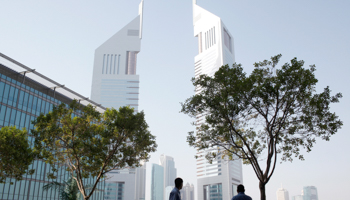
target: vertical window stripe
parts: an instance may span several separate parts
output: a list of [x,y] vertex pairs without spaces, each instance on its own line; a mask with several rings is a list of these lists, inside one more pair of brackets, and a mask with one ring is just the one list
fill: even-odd
[[109,54],[107,54],[106,65],[106,75],[108,72],[108,64],[109,58]]
[[106,54],[104,54],[103,59],[102,72],[103,75],[104,73],[105,58]]
[[109,74],[113,73],[112,72],[113,59],[113,55],[111,53],[110,64],[109,69],[110,67]]
[[213,28],[214,30],[214,44],[216,44],[215,29],[215,27]]
[[117,55],[114,55],[114,63],[113,74],[115,74],[116,70],[116,69]]
[[118,56],[118,61],[117,74],[119,74],[120,60],[120,53]]

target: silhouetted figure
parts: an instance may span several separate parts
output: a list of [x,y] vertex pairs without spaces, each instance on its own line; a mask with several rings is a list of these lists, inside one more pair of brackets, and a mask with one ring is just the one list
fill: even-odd
[[237,192],[238,194],[231,199],[233,200],[252,200],[252,198],[244,193],[245,191],[244,186],[241,184],[237,186]]
[[176,178],[175,181],[175,186],[173,190],[171,192],[169,198],[169,200],[181,200],[180,191],[182,189],[183,185],[183,180],[180,178]]

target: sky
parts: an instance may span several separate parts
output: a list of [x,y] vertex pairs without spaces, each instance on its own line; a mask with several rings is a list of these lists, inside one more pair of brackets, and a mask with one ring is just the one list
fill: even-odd
[[[235,61],[243,65],[244,70],[247,74],[251,73],[254,63],[282,53],[281,64],[288,62],[295,57],[305,61],[305,66],[316,64],[317,92],[321,92],[328,85],[334,94],[340,92],[344,95],[339,104],[331,105],[331,111],[336,113],[345,125],[328,141],[318,140],[309,154],[303,150],[305,161],[296,160],[277,164],[275,172],[266,187],[267,199],[276,200],[276,190],[282,186],[289,191],[290,198],[301,193],[303,186],[317,186],[319,200],[334,199],[348,199],[348,188],[350,188],[349,131],[349,79],[350,69],[347,65],[350,54],[350,0],[296,0],[292,1],[280,0],[197,0],[198,5],[220,17],[234,38]],[[90,96],[94,54],[95,49],[138,15],[138,5],[141,0],[78,0],[74,1],[64,0],[56,1],[34,0],[1,0],[0,25],[0,52],[16,60],[75,91],[85,96]],[[157,152],[153,153],[147,165],[146,199],[150,200],[150,177],[151,163],[158,163],[159,157],[163,153],[174,158],[178,174],[186,182],[196,185],[194,149],[187,144],[186,137],[188,132],[195,129],[191,124],[192,119],[180,112],[180,104],[195,93],[190,81],[194,74],[194,57],[197,53],[197,40],[193,35],[192,12],[192,0],[144,0],[144,19],[141,51],[138,55],[137,72],[140,76],[139,110],[144,110],[151,133],[155,135],[158,145]],[[257,179],[251,167],[246,164],[243,168],[243,179],[247,194],[254,199],[260,199]]]

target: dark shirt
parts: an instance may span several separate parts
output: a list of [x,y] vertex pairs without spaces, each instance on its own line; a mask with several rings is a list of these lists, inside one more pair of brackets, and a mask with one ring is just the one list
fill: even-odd
[[180,192],[179,189],[175,187],[171,192],[169,198],[169,200],[181,200]]
[[251,197],[244,194],[244,192],[239,192],[237,195],[232,198],[232,200],[252,200],[252,198]]

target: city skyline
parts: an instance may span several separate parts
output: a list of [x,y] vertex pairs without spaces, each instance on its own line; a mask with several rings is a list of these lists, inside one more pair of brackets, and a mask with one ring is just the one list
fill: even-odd
[[[329,142],[318,141],[310,153],[304,153],[305,161],[295,160],[291,162],[279,163],[273,176],[266,188],[267,198],[276,199],[276,190],[282,181],[291,196],[300,194],[301,185],[317,185],[319,199],[347,199],[342,193],[331,194],[329,190],[344,190],[350,186],[348,166],[350,165],[348,159],[342,159],[339,154],[350,138],[346,133],[349,129],[347,114],[350,110],[347,104],[350,94],[345,87],[350,70],[346,66],[346,56],[350,53],[349,24],[350,16],[346,9],[350,6],[349,1],[324,1],[312,2],[299,0],[291,2],[254,1],[250,2],[234,1],[217,2],[206,0],[196,1],[201,7],[210,8],[211,12],[221,17],[235,39],[235,61],[242,64],[245,72],[249,73],[254,68],[253,63],[267,59],[282,52],[282,64],[295,57],[305,60],[305,66],[316,64],[316,76],[319,80],[317,90],[329,85],[333,92],[342,92],[344,97],[331,110],[337,113],[344,122],[344,127],[335,135],[331,137]],[[5,8],[0,14],[0,23],[1,31],[0,44],[1,52],[54,79],[86,97],[90,96],[90,92],[94,54],[94,49],[135,17],[140,0],[133,0],[122,2],[107,1],[103,2],[73,2],[69,1],[51,2],[34,0],[30,2],[16,1],[6,1],[1,4]],[[151,132],[157,136],[158,151],[152,154],[146,170],[148,188],[151,167],[150,163],[157,163],[160,154],[172,155],[177,162],[178,176],[195,185],[196,175],[194,154],[197,152],[186,143],[187,132],[193,130],[188,117],[180,113],[180,103],[192,95],[194,90],[189,79],[194,78],[193,58],[198,52],[197,39],[193,38],[192,13],[192,1],[181,1],[167,2],[147,0],[144,9],[144,23],[142,45],[142,53],[138,54],[137,72],[140,76],[140,92],[139,111],[144,110]],[[243,165],[243,174],[246,193],[254,199],[259,199],[258,182],[250,166]],[[146,199],[149,198],[149,189],[146,188]],[[324,173],[326,169],[333,173]],[[326,156],[328,162],[323,162]]]

